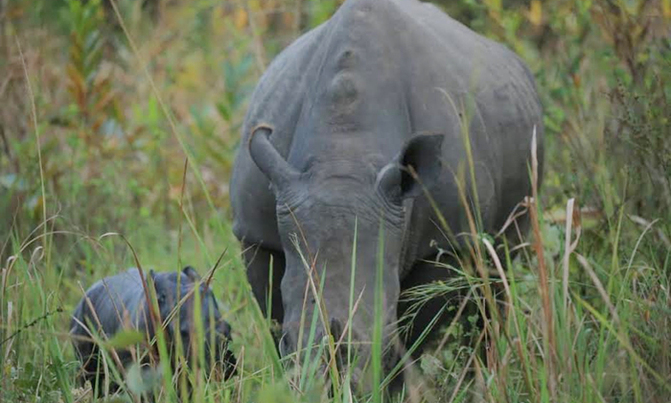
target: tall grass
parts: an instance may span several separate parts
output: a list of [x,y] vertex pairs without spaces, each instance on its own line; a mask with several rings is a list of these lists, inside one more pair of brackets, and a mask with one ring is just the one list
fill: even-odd
[[[671,10],[667,0],[627,2],[554,0],[546,2],[447,2],[451,13],[481,32],[507,43],[533,67],[545,108],[547,133],[546,174],[543,191],[525,206],[533,215],[529,244],[512,261],[510,251],[495,251],[489,237],[479,233],[477,212],[472,212],[469,239],[475,251],[452,269],[460,279],[412,290],[403,297],[420,301],[434,295],[461,291],[477,309],[469,310],[466,304],[444,307],[457,317],[442,333],[438,348],[413,361],[411,345],[392,374],[381,374],[381,337],[373,342],[371,394],[360,396],[350,389],[351,372],[339,373],[335,351],[346,346],[348,364],[358,360],[349,348],[353,329],[346,325],[342,340],[314,340],[318,329],[328,330],[326,306],[307,319],[309,338],[318,346],[301,360],[278,357],[269,329],[273,326],[253,301],[236,242],[231,235],[227,206],[227,180],[248,95],[267,61],[303,29],[321,22],[332,13],[338,2],[284,1],[225,3],[175,1],[159,8],[158,18],[152,19],[135,2],[118,0],[110,10],[97,1],[0,1],[0,325],[0,401],[91,401],[91,392],[75,385],[78,366],[68,340],[69,315],[87,285],[136,264],[173,271],[187,262],[205,272],[226,247],[229,251],[211,280],[215,295],[229,307],[224,317],[233,325],[239,375],[226,383],[197,368],[179,373],[179,383],[194,382],[193,398],[182,394],[183,401],[264,402],[380,402],[392,377],[402,369],[409,380],[397,400],[458,402],[477,394],[486,402],[666,402],[671,394],[671,315],[671,217],[669,213],[669,111],[671,55],[667,32]],[[177,401],[179,391],[165,359],[152,382],[132,367],[121,372],[112,365],[107,369],[122,386],[123,398],[135,401],[154,386],[160,401]],[[351,284],[349,323],[360,301]],[[316,277],[307,293],[319,299],[322,280]],[[137,260],[123,239],[101,234],[122,233],[137,252]],[[315,273],[312,257],[305,258],[306,268]],[[357,228],[351,274],[355,272]],[[165,341],[157,341],[165,358]]]

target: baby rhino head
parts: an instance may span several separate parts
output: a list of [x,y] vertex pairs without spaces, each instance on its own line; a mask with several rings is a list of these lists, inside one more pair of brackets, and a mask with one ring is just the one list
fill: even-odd
[[167,323],[166,330],[173,351],[182,353],[190,364],[199,359],[202,351],[205,360],[203,364],[207,366],[213,363],[225,366],[227,375],[231,374],[235,359],[228,349],[228,343],[231,338],[231,326],[222,318],[217,301],[208,285],[204,282],[193,267],[187,266],[179,272],[166,272],[160,273],[149,271],[154,285],[162,323]]

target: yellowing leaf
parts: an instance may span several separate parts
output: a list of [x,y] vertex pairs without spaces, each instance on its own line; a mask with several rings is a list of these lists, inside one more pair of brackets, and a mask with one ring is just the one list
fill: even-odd
[[224,7],[220,5],[215,7],[212,12],[213,16],[210,21],[211,25],[210,29],[212,29],[214,34],[218,37],[226,34],[226,30],[230,24],[226,23],[220,23],[223,21],[228,21],[229,15],[225,12]]
[[187,56],[183,61],[179,72],[176,78],[176,82],[179,87],[193,89],[197,88],[202,82],[202,69],[204,65],[202,52],[194,52]]
[[578,88],[581,86],[581,79],[579,75],[577,74],[573,74],[572,78],[575,87]]
[[493,12],[497,14],[499,14],[501,10],[501,0],[486,0],[485,3],[488,8]]
[[532,0],[530,4],[529,14],[528,16],[529,20],[533,25],[538,26],[542,23],[542,5],[540,0]]
[[243,29],[247,24],[247,13],[243,8],[239,8],[235,13],[234,18],[234,23],[237,29]]
[[671,18],[671,0],[662,0],[661,4],[662,8],[662,13],[665,18]]
[[488,13],[493,20],[497,22],[500,22],[501,14],[501,0],[484,0],[485,5],[487,6],[488,12]]

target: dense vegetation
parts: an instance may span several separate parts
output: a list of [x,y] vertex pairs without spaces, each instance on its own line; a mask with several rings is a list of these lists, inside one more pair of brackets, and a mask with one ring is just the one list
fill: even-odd
[[[247,101],[257,79],[274,55],[304,31],[327,19],[339,4],[333,0],[115,0],[0,0],[0,401],[89,401],[90,395],[74,383],[78,367],[67,337],[69,314],[84,290],[95,280],[132,265],[173,271],[189,263],[204,273],[225,253],[212,281],[216,293],[228,307],[226,317],[233,325],[240,375],[226,384],[201,373],[189,374],[196,384],[194,401],[281,402],[329,400],[321,374],[284,372],[275,354],[268,329],[252,299],[230,225],[228,179]],[[454,17],[487,36],[506,43],[526,60],[536,77],[545,110],[546,163],[543,187],[538,203],[528,206],[536,221],[529,244],[504,277],[497,262],[488,258],[487,237],[474,237],[474,260],[462,268],[475,295],[491,296],[489,284],[499,286],[507,315],[495,316],[474,339],[489,346],[483,354],[454,342],[465,330],[456,325],[446,330],[442,348],[411,365],[412,381],[405,394],[408,401],[462,401],[477,379],[485,382],[487,402],[667,402],[671,387],[671,0],[443,0],[437,2]],[[137,371],[128,371],[128,389],[134,396],[153,386],[138,379]],[[352,401],[347,387],[335,388],[334,401]],[[442,284],[416,293],[443,292],[454,285]],[[168,387],[161,400],[176,401]],[[475,376],[464,376],[466,368],[475,366]]]

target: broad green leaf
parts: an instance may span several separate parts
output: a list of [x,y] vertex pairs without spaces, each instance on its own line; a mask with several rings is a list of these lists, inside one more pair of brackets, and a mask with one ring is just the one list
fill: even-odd
[[145,340],[145,337],[143,333],[136,330],[125,330],[127,331],[122,331],[116,334],[107,342],[105,344],[106,347],[116,349],[122,349],[141,342]]

